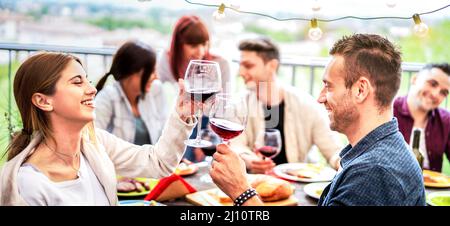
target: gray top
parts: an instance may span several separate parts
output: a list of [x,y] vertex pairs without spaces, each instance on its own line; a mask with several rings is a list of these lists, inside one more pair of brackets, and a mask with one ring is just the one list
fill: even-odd
[[149,134],[146,126],[144,121],[143,121],[141,117],[135,117],[135,121],[136,129],[135,133],[134,144],[138,145],[151,144],[151,138]]

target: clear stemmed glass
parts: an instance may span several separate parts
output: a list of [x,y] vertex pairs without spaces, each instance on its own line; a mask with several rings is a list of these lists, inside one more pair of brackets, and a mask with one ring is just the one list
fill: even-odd
[[[211,164],[212,160],[212,156],[216,151],[216,145],[220,143],[221,141],[220,137],[218,136],[213,132],[209,129],[202,129],[201,132],[201,139],[207,141],[211,142],[211,146],[202,147],[201,149],[202,151],[205,155],[205,160],[207,164],[208,168]],[[200,177],[200,181],[207,183],[212,183],[212,180],[208,173],[204,175]]]
[[228,143],[229,140],[241,134],[246,126],[248,114],[247,110],[247,106],[244,98],[238,96],[234,96],[230,94],[221,93],[217,95],[213,104],[210,111],[210,121],[209,121],[211,128],[218,136],[222,138],[224,143]]
[[[282,147],[282,141],[280,131],[277,129],[264,129],[266,130],[260,132],[256,140],[255,145],[255,151],[261,155],[263,159],[268,158],[272,159],[276,157],[280,152]],[[267,171],[266,174],[268,173]]]
[[210,61],[204,60],[191,60],[187,68],[185,75],[185,84],[186,92],[190,95],[191,101],[196,102],[196,115],[198,123],[197,126],[197,135],[195,139],[190,139],[185,141],[185,144],[192,147],[204,147],[211,146],[211,142],[202,140],[200,136],[201,126],[201,118],[203,114],[203,103],[211,97],[218,93],[221,88],[221,73],[219,65],[217,62]]
[[264,157],[270,158],[272,159],[277,156],[280,152],[282,145],[281,135],[279,130],[277,129],[265,129],[265,130],[261,132],[258,136],[259,136],[255,144],[256,151]]

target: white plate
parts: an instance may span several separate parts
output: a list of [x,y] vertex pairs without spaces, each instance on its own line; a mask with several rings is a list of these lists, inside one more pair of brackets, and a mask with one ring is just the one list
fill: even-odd
[[[321,194],[326,187],[327,185],[328,187],[329,182],[318,182],[314,183],[311,183],[304,186],[304,192],[309,196],[316,199],[320,199]],[[320,194],[316,191],[320,191],[321,190]]]
[[139,200],[121,200],[123,201],[119,201],[119,206],[165,206],[165,205],[152,200],[151,201]]
[[437,203],[436,200],[433,199],[437,198],[446,199],[450,199],[450,191],[441,191],[439,192],[433,192],[426,195],[426,200],[427,204],[431,205],[432,206],[450,206],[450,202],[444,203]]
[[322,182],[331,181],[336,174],[336,170],[333,169],[327,166],[323,167],[319,172],[318,176],[313,178],[302,178],[295,176],[287,174],[286,172],[292,170],[304,169],[308,169],[309,164],[310,165],[314,165],[315,164],[307,163],[284,163],[286,164],[281,164],[276,166],[273,170],[276,175],[283,178],[294,181],[305,182]]

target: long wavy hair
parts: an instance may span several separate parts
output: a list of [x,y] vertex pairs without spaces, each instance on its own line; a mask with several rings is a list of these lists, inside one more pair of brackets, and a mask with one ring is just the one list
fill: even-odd
[[14,133],[12,141],[7,148],[8,160],[12,159],[28,146],[35,132],[40,132],[44,139],[52,139],[51,125],[48,117],[45,112],[35,106],[32,102],[32,96],[36,93],[41,93],[45,95],[53,95],[56,91],[56,83],[60,78],[62,72],[70,62],[74,60],[82,65],[80,59],[72,55],[64,53],[48,52],[40,52],[30,57],[21,64],[17,71],[14,79],[13,90],[16,103],[22,119],[23,127],[21,131]]

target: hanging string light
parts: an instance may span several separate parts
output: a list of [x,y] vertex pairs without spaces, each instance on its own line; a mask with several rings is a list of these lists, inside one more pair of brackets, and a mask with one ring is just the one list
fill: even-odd
[[419,15],[414,13],[413,18],[415,24],[413,28],[413,30],[416,35],[420,37],[423,37],[427,35],[428,31],[428,26],[424,23],[421,20]]
[[386,3],[386,5],[390,8],[394,8],[396,6],[397,2],[396,0],[387,0]]
[[321,9],[321,5],[319,1],[320,0],[314,0],[313,4],[311,8],[314,12],[316,12],[320,10]]
[[311,26],[308,32],[308,35],[310,39],[315,41],[319,40],[322,36],[322,30],[318,27],[317,20],[318,19],[312,19],[310,23]]
[[[423,36],[427,34],[428,29],[427,25],[421,22],[420,17],[422,15],[434,13],[444,9],[450,7],[450,4],[434,10],[415,14],[411,17],[386,16],[378,17],[368,17],[346,16],[340,17],[332,19],[323,19],[317,18],[311,19],[298,17],[288,18],[279,18],[269,15],[261,13],[248,11],[243,11],[238,8],[232,7],[227,7],[223,3],[219,5],[199,3],[193,2],[189,0],[184,1],[190,4],[199,5],[209,7],[220,7],[214,12],[213,17],[216,19],[222,19],[226,16],[224,15],[225,7],[238,13],[254,15],[266,17],[272,19],[279,21],[310,21],[311,25],[310,31],[313,34],[308,36],[317,37],[322,36],[322,32],[320,30],[320,36],[318,30],[311,30],[314,28],[320,29],[320,28],[312,26],[313,20],[316,21],[313,23],[322,22],[332,22],[347,19],[369,20],[392,19],[399,19],[408,20],[413,19],[415,23],[414,29],[414,33],[419,36]],[[386,4],[389,7],[396,7],[396,0],[387,0]],[[313,7],[312,9],[320,10],[320,8]]]
[[224,14],[225,8],[225,4],[222,3],[219,7],[218,10],[214,11],[213,16],[214,19],[217,20],[223,20],[221,19],[225,18],[225,12]]

